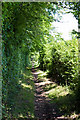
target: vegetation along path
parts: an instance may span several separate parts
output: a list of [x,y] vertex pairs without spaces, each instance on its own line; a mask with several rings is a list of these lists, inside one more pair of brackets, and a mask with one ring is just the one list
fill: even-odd
[[34,73],[34,79],[36,91],[35,96],[35,116],[42,120],[42,119],[46,119],[44,118],[49,119],[53,116],[53,117],[57,115],[55,115],[56,113],[54,108],[52,111],[51,104],[48,102],[50,101],[46,96],[45,98],[45,93],[43,89],[43,85],[44,86],[47,84],[45,83],[49,84],[46,82],[43,81],[42,83],[41,79],[38,79],[38,72],[34,71],[33,75]]
[[[1,56],[1,67],[0,78],[1,76],[0,82],[3,82],[0,85],[2,92],[0,95],[0,98],[2,95],[2,101],[0,109],[2,108],[2,114],[0,111],[0,120],[28,120],[42,120],[71,119],[78,119],[77,116],[80,112],[80,62],[79,58],[80,50],[80,32],[76,31],[78,26],[80,30],[80,16],[79,18],[80,10],[80,4],[79,0],[76,0],[76,2],[66,2],[62,1],[54,2],[4,2],[1,4],[2,8],[2,31]],[[62,31],[68,33],[67,30],[69,30],[69,39],[67,38],[68,34],[62,34]],[[31,71],[33,65],[33,71],[34,79],[31,72]],[[47,79],[47,75],[52,79]],[[34,105],[34,96],[35,98],[35,108]],[[44,70],[47,72],[40,71]],[[35,110],[35,116],[34,113],[34,108]],[[33,86],[35,82],[35,87]]]
[[[68,88],[59,88],[62,86],[56,86],[58,85],[54,82],[50,80],[52,79],[46,78],[46,73],[38,69],[34,69],[33,67],[32,72],[34,77],[35,89],[35,116],[37,119],[38,120],[66,120],[64,119],[69,120],[73,120],[78,116],[65,116],[65,111],[63,112],[61,112],[59,108],[60,108],[60,104],[59,106],[60,102],[58,105],[57,102],[56,103],[53,97],[53,101],[55,102],[50,102],[52,101],[49,96],[52,91],[56,92],[57,90],[58,89],[61,94],[61,90],[63,94],[67,95],[69,92],[67,89]],[[55,93],[58,94],[60,93]],[[68,101],[67,102],[68,104]],[[65,106],[65,103],[64,104]]]

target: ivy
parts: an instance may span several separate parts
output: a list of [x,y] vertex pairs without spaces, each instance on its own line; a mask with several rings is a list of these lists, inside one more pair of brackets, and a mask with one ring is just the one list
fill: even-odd
[[[49,32],[52,20],[53,21],[60,21],[54,17],[55,13],[58,12],[63,5],[61,2],[59,4],[55,2],[25,2],[3,2],[2,5],[2,22],[3,20],[2,27],[2,34],[3,32],[2,39],[3,39],[2,44],[3,49],[2,54],[3,59],[2,57],[3,72],[2,70],[3,76],[3,116],[7,116],[12,114],[15,108],[14,107],[14,99],[17,95],[20,89],[20,85],[19,80],[23,77],[22,73],[26,70],[26,67],[31,67],[31,60],[32,54],[36,54],[32,56],[39,56],[39,62],[38,60],[41,69],[49,71],[49,75],[53,77],[53,78],[56,77],[58,82],[62,84],[69,84],[71,87],[71,89],[78,89],[78,87],[76,87],[78,82],[77,77],[77,63],[78,59],[77,55],[78,47],[77,43],[77,39],[73,38],[73,40],[65,41],[62,40],[58,34],[56,37],[56,42],[54,37],[50,36]],[[76,17],[77,19],[79,15],[79,11],[77,10],[77,6],[79,10],[79,8],[77,3],[68,3],[64,4],[75,11],[72,11]],[[11,119],[12,119],[10,115],[9,117]],[[53,12],[53,17],[52,15]],[[38,52],[39,54],[36,53]]]

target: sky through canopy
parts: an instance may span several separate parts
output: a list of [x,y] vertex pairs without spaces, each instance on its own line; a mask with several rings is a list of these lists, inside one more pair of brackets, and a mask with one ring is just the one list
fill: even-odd
[[[72,13],[68,13],[60,15],[62,16],[62,17],[59,23],[58,21],[52,23],[52,27],[55,27],[55,31],[63,34],[60,36],[66,40],[72,39],[71,38],[71,33],[73,29],[76,31],[78,31],[78,20],[76,20],[76,19]],[[51,33],[54,37],[54,32],[52,29]]]

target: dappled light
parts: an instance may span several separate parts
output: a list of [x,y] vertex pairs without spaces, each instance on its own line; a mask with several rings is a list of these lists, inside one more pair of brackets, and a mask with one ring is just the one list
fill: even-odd
[[29,88],[32,89],[32,86],[30,85],[26,85],[23,83],[24,84],[20,84],[25,88]]
[[[79,65],[80,61],[78,56],[80,52],[79,48],[80,41],[78,40],[79,36],[79,32],[77,31],[78,25],[80,22],[79,16],[80,2],[66,2],[62,1],[52,2],[37,2],[3,2],[2,5],[2,44],[2,64],[1,62],[2,68],[2,80],[3,78],[2,85],[3,85],[2,90],[2,120],[33,120],[76,120],[80,119],[80,81],[79,79],[80,77],[79,72],[80,74]],[[71,26],[72,22],[74,25]]]
[[[54,82],[50,82],[48,78],[45,79],[48,81],[44,82],[45,78],[45,77],[43,77],[44,73],[43,75],[43,71],[41,76],[41,72],[37,72],[39,71],[35,72],[35,73],[39,73],[37,74],[37,82],[36,84],[36,79],[35,77],[34,80],[36,88],[35,101],[35,115],[41,119],[45,119],[43,118],[50,119],[50,118],[53,119],[51,118],[58,119],[68,119],[66,120],[76,118],[76,120],[79,116],[79,114],[77,114],[76,102],[75,95],[69,88],[69,86],[60,86],[56,83]],[[38,79],[38,76],[40,77],[40,75],[43,79],[44,78],[43,83],[42,81],[40,82],[40,80],[41,78]],[[35,75],[33,72],[34,78],[35,76]],[[39,80],[39,81],[38,83],[38,80]],[[46,76],[47,78],[47,75]]]
[[33,103],[34,99],[34,95],[33,88],[34,90],[33,86],[34,87],[33,83],[34,84],[32,80],[31,82],[30,75],[31,75],[30,71],[27,70],[23,75],[26,73],[27,73],[26,78],[24,76],[23,79],[21,81],[21,87],[19,91],[18,96],[16,96],[15,101],[15,108],[13,114],[14,112],[13,117],[16,118],[33,118],[34,116],[34,110],[33,112],[34,105],[34,101]]

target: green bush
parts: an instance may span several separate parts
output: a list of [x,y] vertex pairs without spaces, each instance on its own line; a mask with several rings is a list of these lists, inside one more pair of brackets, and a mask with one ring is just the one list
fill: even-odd
[[67,40],[67,41],[62,40],[58,41],[54,41],[46,44],[44,48],[44,53],[43,51],[41,55],[45,55],[40,58],[41,60],[42,58],[42,62],[41,65],[43,65],[43,70],[46,69],[44,70],[49,70],[49,76],[53,77],[53,79],[56,79],[58,83],[65,84],[69,84],[72,90],[73,89],[75,88],[75,85],[77,85],[78,79],[78,41],[75,37],[71,40]]
[[[67,41],[61,41],[56,43],[56,46],[55,44],[53,45],[52,54],[52,59],[53,57],[52,61],[49,71],[50,71],[49,73],[54,77],[61,83],[66,84],[75,83],[75,80],[77,83],[76,79],[77,80],[78,60],[78,55],[77,57],[78,53],[78,41],[75,39]],[[52,70],[51,68],[52,66]]]

